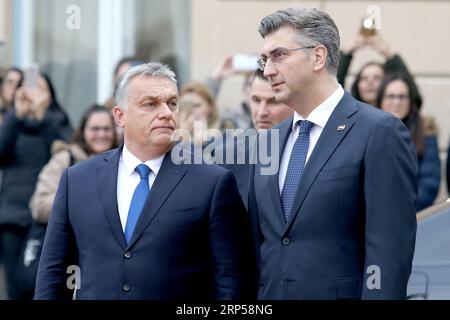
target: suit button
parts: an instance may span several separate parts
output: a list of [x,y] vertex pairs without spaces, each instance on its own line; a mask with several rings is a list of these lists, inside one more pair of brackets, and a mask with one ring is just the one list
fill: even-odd
[[132,255],[131,252],[127,251],[126,253],[125,251],[124,257],[128,259],[131,258]]
[[290,244],[290,239],[286,237],[287,238],[283,238],[282,240],[282,244],[286,246]]
[[124,284],[122,288],[124,292],[129,292],[130,291],[130,287],[129,284]]

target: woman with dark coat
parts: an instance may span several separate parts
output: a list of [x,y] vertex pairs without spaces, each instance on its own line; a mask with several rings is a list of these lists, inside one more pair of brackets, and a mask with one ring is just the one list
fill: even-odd
[[67,116],[58,103],[50,79],[40,74],[35,87],[21,86],[15,91],[13,108],[5,113],[0,129],[0,168],[2,172],[0,186],[0,257],[5,269],[8,294],[10,299],[25,299],[20,289],[19,282],[20,275],[16,274],[16,267],[31,220],[31,216],[28,205],[30,198],[33,193],[39,173],[44,165],[49,161],[52,142],[58,139],[67,140],[73,132]]
[[417,152],[419,169],[418,184],[418,198],[417,209],[421,210],[431,205],[435,199],[439,190],[441,175],[441,169],[437,137],[438,133],[437,128],[433,119],[428,117],[424,117],[420,115],[419,108],[414,99],[412,78],[408,75],[402,74],[394,74],[385,78],[381,83],[377,98],[377,106],[383,110],[392,114],[403,121],[403,122],[409,130]]

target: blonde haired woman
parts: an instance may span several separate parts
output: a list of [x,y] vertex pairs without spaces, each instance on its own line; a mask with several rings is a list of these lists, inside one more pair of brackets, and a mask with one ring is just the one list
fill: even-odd
[[[221,135],[222,125],[218,110],[216,105],[214,96],[207,86],[197,81],[191,81],[182,87],[180,94],[180,124],[181,128],[187,130],[191,135],[191,142],[197,145],[207,145],[211,140],[211,138]],[[201,129],[201,134],[197,130]],[[215,130],[207,130],[209,129],[217,129]]]

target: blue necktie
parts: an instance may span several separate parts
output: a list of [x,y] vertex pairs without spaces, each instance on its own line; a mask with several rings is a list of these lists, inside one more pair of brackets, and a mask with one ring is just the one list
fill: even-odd
[[140,182],[136,188],[133,195],[131,203],[129,208],[128,215],[125,228],[125,237],[128,245],[130,241],[132,235],[145,202],[149,192],[149,180],[150,168],[144,164],[141,164],[136,167],[135,171],[139,172],[140,178]]
[[286,175],[281,196],[281,200],[284,218],[287,220],[291,211],[295,195],[298,188],[306,161],[309,145],[310,135],[310,131],[314,123],[305,120],[303,121],[299,121],[299,134],[295,142],[291,153]]

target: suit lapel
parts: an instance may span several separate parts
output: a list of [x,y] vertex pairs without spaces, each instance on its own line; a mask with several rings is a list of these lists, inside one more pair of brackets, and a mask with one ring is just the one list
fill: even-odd
[[171,159],[171,154],[169,151],[164,158],[163,162],[156,178],[153,184],[148,197],[147,198],[129,243],[128,247],[131,247],[136,241],[151,222],[161,207],[167,199],[173,190],[185,175],[188,169],[187,169],[186,165],[175,165]]
[[105,162],[98,167],[96,172],[97,176],[97,187],[100,200],[106,219],[110,225],[112,232],[122,249],[126,249],[126,244],[118,210],[117,195],[117,180],[119,159],[122,151],[122,147],[115,151],[105,154],[104,157]]
[[[276,215],[277,215],[282,227],[286,224],[283,214],[281,203],[279,183],[279,170],[277,170],[277,174],[269,175],[267,176],[267,180],[270,194],[275,208]],[[278,145],[283,148],[279,149],[278,159],[278,163],[280,167],[282,157],[287,140],[292,128],[292,123],[293,119],[292,117],[280,124],[279,131],[279,138]],[[271,146],[269,146],[268,150],[272,150]],[[271,139],[267,139],[267,141],[271,141]]]
[[357,111],[356,102],[346,91],[343,97],[334,110],[325,126],[317,143],[304,169],[300,184],[297,190],[292,210],[286,225],[283,235],[287,232],[295,219],[303,202],[318,174],[344,138],[351,129],[354,123],[350,118]]

